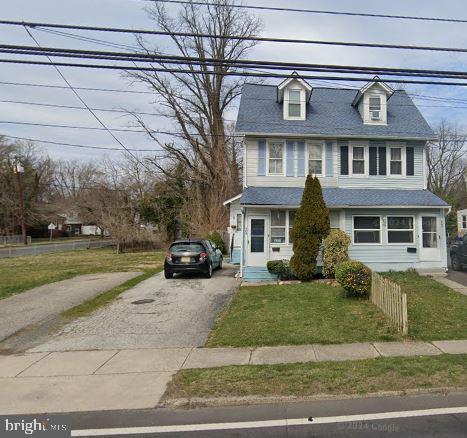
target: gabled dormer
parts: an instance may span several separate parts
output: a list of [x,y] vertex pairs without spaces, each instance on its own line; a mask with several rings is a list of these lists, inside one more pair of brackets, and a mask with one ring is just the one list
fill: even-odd
[[364,124],[383,125],[387,125],[387,102],[394,92],[392,88],[380,80],[378,76],[375,76],[372,80],[359,90],[352,103],[353,106],[357,108],[362,118]]
[[279,103],[283,103],[283,116],[284,120],[306,120],[306,108],[312,92],[312,87],[307,82],[300,78],[298,74],[295,71],[290,77],[277,86],[277,99]]

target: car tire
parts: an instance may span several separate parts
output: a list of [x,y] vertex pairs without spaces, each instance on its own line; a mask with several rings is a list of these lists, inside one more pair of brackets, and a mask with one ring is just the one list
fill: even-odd
[[170,272],[164,271],[164,275],[166,279],[172,279],[174,274]]
[[458,257],[456,255],[452,255],[454,256],[451,256],[451,266],[453,270],[458,271],[461,269],[460,263]]
[[205,275],[207,279],[212,277],[213,268],[212,267],[212,263],[210,263],[208,267],[208,270]]
[[223,258],[221,255],[219,262],[218,269],[221,270],[223,266]]

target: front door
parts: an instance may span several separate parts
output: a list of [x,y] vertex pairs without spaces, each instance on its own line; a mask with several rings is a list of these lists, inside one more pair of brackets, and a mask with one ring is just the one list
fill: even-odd
[[250,216],[248,219],[248,247],[247,266],[266,266],[267,260],[267,249],[268,247],[266,238],[267,234],[266,230],[267,224],[267,217],[263,216]]
[[420,261],[436,261],[440,260],[440,241],[438,233],[438,221],[436,216],[422,216],[420,219],[420,231],[421,235],[420,244]]

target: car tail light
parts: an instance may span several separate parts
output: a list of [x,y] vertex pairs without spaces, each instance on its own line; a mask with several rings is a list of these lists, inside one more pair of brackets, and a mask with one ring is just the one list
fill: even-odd
[[206,252],[202,252],[201,254],[200,252],[199,258],[200,256],[200,261],[203,261],[207,259],[208,258],[208,254]]
[[166,255],[166,259],[168,262],[172,262],[172,255],[171,253],[167,253]]

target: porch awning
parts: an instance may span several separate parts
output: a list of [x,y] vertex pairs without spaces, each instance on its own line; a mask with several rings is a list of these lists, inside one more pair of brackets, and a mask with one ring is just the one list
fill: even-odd
[[[374,207],[378,206],[383,207],[389,206],[394,207],[431,207],[448,208],[448,204],[437,196],[427,190],[378,189],[358,189],[336,188],[323,188],[323,195],[325,203],[329,208],[346,207]],[[275,206],[299,206],[302,198],[303,188],[295,187],[247,187],[243,192],[240,201],[240,205]]]

